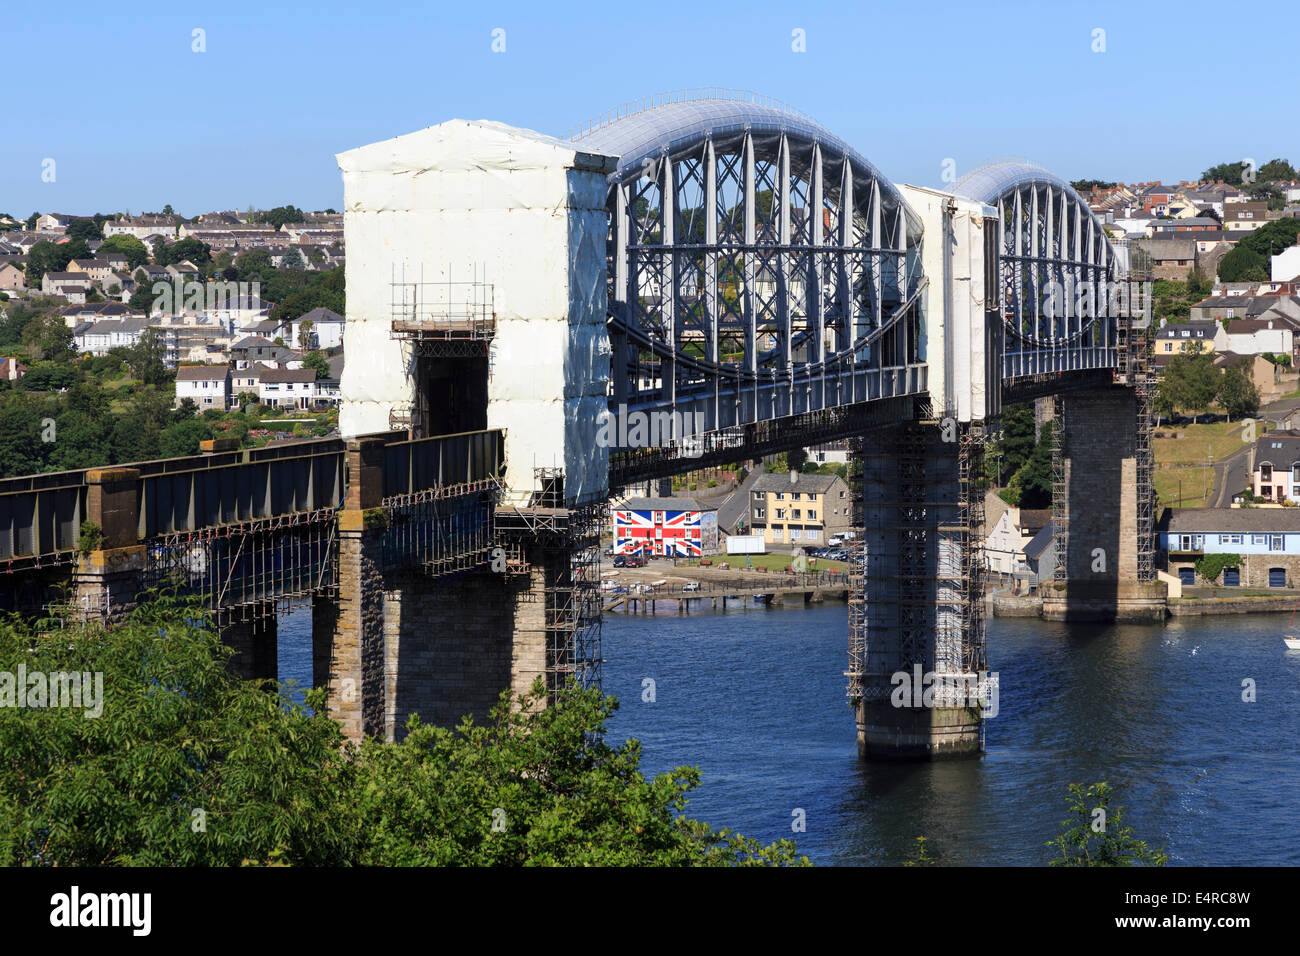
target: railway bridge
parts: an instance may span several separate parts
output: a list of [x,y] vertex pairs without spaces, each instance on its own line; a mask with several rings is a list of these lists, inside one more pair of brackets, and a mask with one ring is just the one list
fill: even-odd
[[[152,585],[197,594],[218,616],[245,672],[274,675],[276,607],[312,603],[314,675],[349,734],[398,735],[409,712],[438,723],[485,712],[501,689],[524,690],[534,679],[600,681],[599,537],[609,496],[633,484],[827,441],[850,440],[860,546],[850,584],[847,686],[865,759],[977,754],[983,745],[982,695],[987,687],[981,544],[984,441],[1004,402],[1051,397],[1055,403],[1053,513],[1058,558],[1044,613],[1059,619],[1152,619],[1165,613],[1154,567],[1146,288],[1069,183],[1029,162],[990,163],[943,190],[892,184],[865,156],[804,114],[758,97],[705,90],[634,103],[561,139],[488,121],[453,121],[342,153],[348,290],[341,438],[248,451],[210,449],[201,457],[0,482],[0,561],[9,561],[5,599],[12,606],[48,605],[61,584],[69,612],[114,619]],[[963,688],[922,707],[890,700],[899,675],[917,672]]]

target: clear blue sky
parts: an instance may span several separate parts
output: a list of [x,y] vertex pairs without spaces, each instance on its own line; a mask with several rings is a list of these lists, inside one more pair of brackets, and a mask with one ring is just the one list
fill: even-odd
[[[958,174],[992,156],[1022,156],[1040,161],[1065,178],[1179,181],[1223,160],[1282,156],[1300,162],[1300,81],[1296,57],[1281,54],[1278,39],[1294,46],[1296,7],[1290,3],[1109,2],[819,3],[440,3],[381,0],[301,3],[226,1],[191,9],[169,2],[13,1],[0,34],[8,108],[0,125],[0,210],[24,217],[34,210],[74,213],[156,210],[169,203],[186,216],[221,208],[294,204],[307,209],[342,206],[335,153],[454,118],[489,118],[557,135],[617,104],[659,91],[710,85],[756,90],[801,108],[856,147],[895,181],[937,186],[945,158],[954,159]],[[491,52],[493,28],[505,29],[506,52]],[[206,31],[206,53],[191,52],[194,28]],[[55,183],[41,182],[42,161],[55,159]],[[804,30],[806,53],[791,51],[795,29]],[[1093,53],[1093,30],[1105,30],[1105,52]]]

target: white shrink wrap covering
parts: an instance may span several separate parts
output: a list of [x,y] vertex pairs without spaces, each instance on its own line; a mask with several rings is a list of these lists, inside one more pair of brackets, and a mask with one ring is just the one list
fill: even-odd
[[923,314],[928,385],[934,412],[961,422],[981,421],[990,416],[988,396],[988,337],[984,282],[984,219],[997,219],[996,209],[976,200],[928,188],[903,185],[899,187],[910,208],[919,215],[924,225],[923,271],[931,280],[923,295]]
[[492,284],[497,325],[489,357],[488,427],[506,429],[507,483],[516,500],[534,490],[534,467],[563,467],[567,499],[574,503],[598,500],[607,495],[608,455],[596,442],[598,415],[607,405],[609,350],[606,334],[606,176],[615,169],[616,158],[583,151],[570,143],[495,122],[454,120],[407,135],[344,152],[337,157],[344,181],[347,299],[341,429],[345,437],[388,429],[390,410],[409,407],[415,389],[413,356],[391,333],[393,282],[483,281]]

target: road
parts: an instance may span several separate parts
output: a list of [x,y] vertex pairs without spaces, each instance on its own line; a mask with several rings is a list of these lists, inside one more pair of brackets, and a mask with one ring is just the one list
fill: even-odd
[[1246,487],[1248,480],[1247,464],[1251,445],[1243,445],[1240,449],[1214,463],[1214,481],[1210,499],[1211,508],[1227,508],[1231,503],[1232,497]]

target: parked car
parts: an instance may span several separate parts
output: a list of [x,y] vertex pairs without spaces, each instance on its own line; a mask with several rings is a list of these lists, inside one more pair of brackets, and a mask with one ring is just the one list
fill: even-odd
[[681,590],[684,592],[697,592],[701,590],[700,582],[691,581],[683,584]]
[[622,568],[627,566],[627,560],[625,556],[621,555],[616,555],[612,564],[616,568]]
[[630,568],[644,568],[646,565],[646,558],[640,554],[629,555],[624,557],[624,564],[619,566]]
[[827,540],[827,544],[831,547],[834,548],[838,547],[843,544],[843,539],[838,536],[834,536]]

